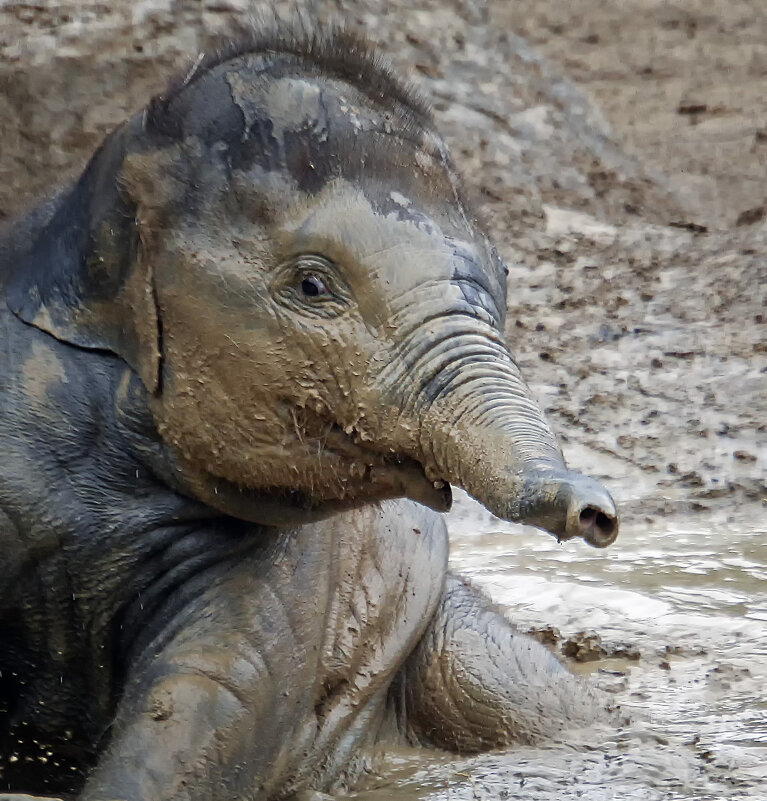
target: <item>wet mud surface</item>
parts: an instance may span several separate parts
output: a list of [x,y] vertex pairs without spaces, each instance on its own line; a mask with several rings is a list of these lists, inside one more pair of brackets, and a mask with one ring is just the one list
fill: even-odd
[[[763,799],[767,794],[767,233],[762,206],[767,135],[763,90],[767,61],[767,12],[754,2],[688,2],[677,8],[659,0],[556,2],[549,0],[479,3],[371,2],[316,3],[320,13],[338,13],[362,25],[434,98],[436,114],[478,207],[510,268],[508,337],[519,363],[559,436],[571,466],[605,480],[624,515],[619,540],[606,552],[576,542],[559,545],[543,533],[501,523],[460,495],[450,517],[453,567],[489,591],[522,631],[534,630],[573,666],[606,689],[633,719],[624,728],[579,731],[566,743],[463,758],[419,750],[401,751],[378,760],[354,799],[387,799]],[[243,20],[247,3],[168,4],[8,4],[0,9],[1,213],[10,217],[50,184],[50,175],[72,175],[108,128],[138,106],[209,37]]]

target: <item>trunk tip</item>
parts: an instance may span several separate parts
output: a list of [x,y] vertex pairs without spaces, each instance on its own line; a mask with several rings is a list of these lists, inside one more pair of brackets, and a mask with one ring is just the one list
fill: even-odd
[[581,538],[593,547],[604,548],[610,545],[616,540],[619,530],[619,516],[614,502],[610,494],[601,483],[588,476],[566,470],[562,472],[554,471],[545,477],[538,487],[538,502],[537,516],[543,522],[543,526],[562,540]]
[[607,510],[589,504],[580,510],[577,522],[578,530],[575,536],[579,536],[592,546],[600,548],[605,548],[614,542],[618,534],[619,524],[614,505],[610,504],[611,508]]

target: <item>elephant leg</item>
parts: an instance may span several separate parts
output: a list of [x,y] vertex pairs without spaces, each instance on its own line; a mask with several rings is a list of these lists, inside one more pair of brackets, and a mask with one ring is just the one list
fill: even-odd
[[513,742],[529,743],[556,736],[566,729],[588,724],[608,715],[608,701],[599,691],[571,673],[542,645],[530,637],[517,633],[486,597],[459,577],[449,574],[441,603],[424,636],[405,664],[393,688],[392,699],[399,723],[410,739],[454,751],[469,753],[507,746]]
[[80,801],[195,801],[313,797],[311,791],[324,789],[341,776],[355,775],[360,748],[373,740],[385,715],[389,687],[403,661],[417,644],[441,597],[447,555],[444,527],[439,517],[408,502],[393,502],[350,512],[276,536],[270,546],[201,574],[173,596],[181,608],[163,612],[164,630],[141,648],[129,674],[108,747],[86,786]]

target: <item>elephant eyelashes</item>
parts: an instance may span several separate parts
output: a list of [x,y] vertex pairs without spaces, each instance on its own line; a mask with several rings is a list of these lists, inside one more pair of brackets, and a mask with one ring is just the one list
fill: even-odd
[[351,304],[351,294],[340,276],[334,263],[318,254],[309,254],[296,257],[281,265],[272,284],[272,290],[276,300],[289,309],[309,316],[329,318],[342,314]]

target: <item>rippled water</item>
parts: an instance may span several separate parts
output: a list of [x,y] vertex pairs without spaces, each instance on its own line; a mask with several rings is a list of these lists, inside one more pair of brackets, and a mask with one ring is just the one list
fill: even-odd
[[357,800],[416,799],[440,800],[513,798],[538,799],[767,799],[767,519],[739,521],[725,512],[679,522],[679,518],[625,526],[616,545],[602,552],[575,542],[561,544],[539,531],[500,522],[465,496],[459,495],[449,519],[453,569],[467,575],[507,609],[509,618],[522,629],[552,625],[567,638],[583,630],[596,632],[608,652],[626,644],[639,650],[639,660],[604,659],[575,666],[614,695],[635,721],[627,727],[574,732],[568,743],[462,758],[420,750],[404,751],[390,756]]

